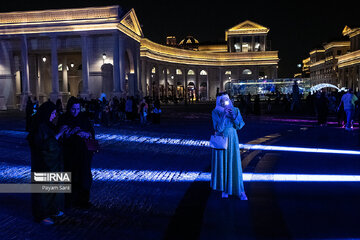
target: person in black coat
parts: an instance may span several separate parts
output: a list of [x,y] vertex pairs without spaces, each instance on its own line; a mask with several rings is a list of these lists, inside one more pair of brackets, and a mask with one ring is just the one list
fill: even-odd
[[85,140],[89,138],[95,139],[95,132],[93,127],[88,118],[88,116],[80,111],[80,104],[79,100],[72,96],[67,103],[67,111],[59,119],[59,125],[60,129],[65,131],[63,139],[64,164],[65,172],[72,172],[72,193],[66,195],[65,203],[67,207],[73,206],[83,208],[87,208],[91,206],[90,199],[90,191],[92,183],[91,162],[93,153],[88,150]]
[[[62,152],[58,140],[64,132],[63,131],[56,133],[54,124],[56,117],[56,106],[51,102],[46,102],[41,105],[32,123],[31,130],[27,137],[30,146],[31,154],[31,172],[61,172],[63,169]],[[46,225],[54,224],[56,217],[63,215],[62,211],[64,198],[64,195],[60,193],[32,193],[32,209],[34,220]]]
[[26,131],[29,132],[31,127],[31,121],[33,116],[34,110],[34,104],[31,99],[31,97],[28,97],[28,100],[27,100],[25,112],[26,116]]

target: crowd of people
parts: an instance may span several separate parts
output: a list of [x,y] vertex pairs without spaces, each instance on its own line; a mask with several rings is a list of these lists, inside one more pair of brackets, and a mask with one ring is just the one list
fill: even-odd
[[334,91],[330,92],[322,91],[318,91],[313,93],[309,93],[306,97],[301,94],[294,96],[294,94],[282,94],[278,93],[267,95],[265,99],[261,101],[260,99],[260,95],[253,95],[249,94],[236,96],[235,104],[245,116],[252,114],[256,115],[267,114],[296,114],[312,116],[316,116],[316,117],[320,126],[326,126],[329,116],[336,116],[338,123],[338,125],[348,130],[352,129],[354,122],[359,122],[360,118],[360,114],[359,93],[354,93],[352,89],[346,92],[340,92]]
[[[130,96],[126,98],[121,98],[115,97],[107,99],[105,94],[101,94],[100,98],[88,100],[83,98],[77,98],[80,104],[80,111],[85,113],[89,118],[90,121],[96,126],[110,126],[117,123],[130,121],[132,122],[139,121],[141,125],[146,125],[151,123],[155,124],[159,124],[160,122],[162,110],[160,100],[147,97],[140,99]],[[35,97],[34,101],[29,97],[26,107],[26,130],[29,131],[31,120],[38,110],[39,104]],[[63,113],[62,103],[59,98],[56,103],[56,109],[59,114]]]

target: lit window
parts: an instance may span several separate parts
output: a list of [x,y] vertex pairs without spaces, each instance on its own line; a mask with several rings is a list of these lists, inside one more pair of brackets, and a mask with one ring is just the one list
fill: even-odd
[[235,45],[234,43],[234,47],[236,52],[240,52],[241,48],[241,47],[240,43],[236,43]]
[[193,70],[189,70],[188,73],[188,75],[195,75],[195,72]]
[[178,75],[182,75],[182,71],[180,69],[176,69],[176,74]]
[[246,70],[243,70],[242,74],[247,75],[251,75],[252,73],[253,72],[249,69],[244,69]]
[[204,70],[203,69],[200,73],[200,75],[207,75],[207,72]]
[[157,68],[153,67],[151,72],[154,73],[156,73],[156,69]]
[[227,71],[226,70],[225,75],[231,75],[231,71]]

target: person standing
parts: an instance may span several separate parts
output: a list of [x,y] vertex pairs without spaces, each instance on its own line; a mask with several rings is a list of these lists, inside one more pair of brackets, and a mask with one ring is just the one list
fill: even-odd
[[140,121],[142,125],[147,123],[148,107],[148,105],[145,100],[146,99],[142,99],[142,100],[139,105],[138,113],[140,116]]
[[350,88],[347,93],[342,96],[340,104],[338,108],[338,111],[340,108],[342,103],[346,114],[346,123],[345,130],[350,131],[352,130],[352,124],[354,116],[355,108],[355,102],[358,101],[358,98],[353,94],[353,90]]
[[326,93],[323,91],[320,96],[320,97],[317,102],[318,116],[318,124],[321,126],[326,126],[327,122],[328,111],[328,107],[329,101],[327,97],[326,98]]
[[67,103],[67,111],[60,117],[59,122],[60,129],[66,129],[64,134],[63,141],[64,163],[65,172],[72,172],[72,191],[71,195],[67,195],[66,202],[67,207],[73,205],[74,207],[87,208],[91,207],[90,198],[90,192],[92,181],[91,164],[93,153],[88,150],[85,140],[89,138],[95,139],[95,132],[93,127],[85,113],[80,111],[80,104],[79,100],[72,96]]
[[31,127],[31,121],[33,117],[34,109],[33,105],[34,105],[31,99],[31,97],[28,97],[28,100],[27,100],[25,112],[26,116],[26,131],[29,132]]
[[226,198],[230,195],[236,196],[243,200],[247,200],[243,183],[241,160],[237,130],[240,130],[245,124],[240,113],[239,109],[233,106],[231,101],[226,93],[219,93],[216,100],[216,106],[212,113],[212,118],[215,134],[224,136],[228,138],[228,146],[226,150],[220,150],[212,149],[211,174],[211,180],[210,185],[213,190],[222,191],[222,198]]
[[[54,124],[56,117],[56,106],[51,102],[46,102],[41,105],[32,125],[30,132],[27,137],[31,152],[31,172],[61,172],[63,168],[62,152],[58,139],[64,134],[64,130],[56,133]],[[45,225],[54,225],[56,217],[63,216],[62,208],[63,208],[64,195],[60,193],[32,193],[32,212],[35,221],[40,222]]]

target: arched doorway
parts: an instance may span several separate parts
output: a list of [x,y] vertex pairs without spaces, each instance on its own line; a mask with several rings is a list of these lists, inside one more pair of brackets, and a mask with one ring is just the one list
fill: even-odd
[[208,95],[207,90],[207,82],[202,82],[200,85],[200,90],[199,92],[200,96],[200,100],[202,100],[202,101],[207,99],[207,93]]
[[191,101],[195,101],[196,97],[196,91],[195,84],[193,82],[189,82],[187,88],[188,86],[188,99]]

